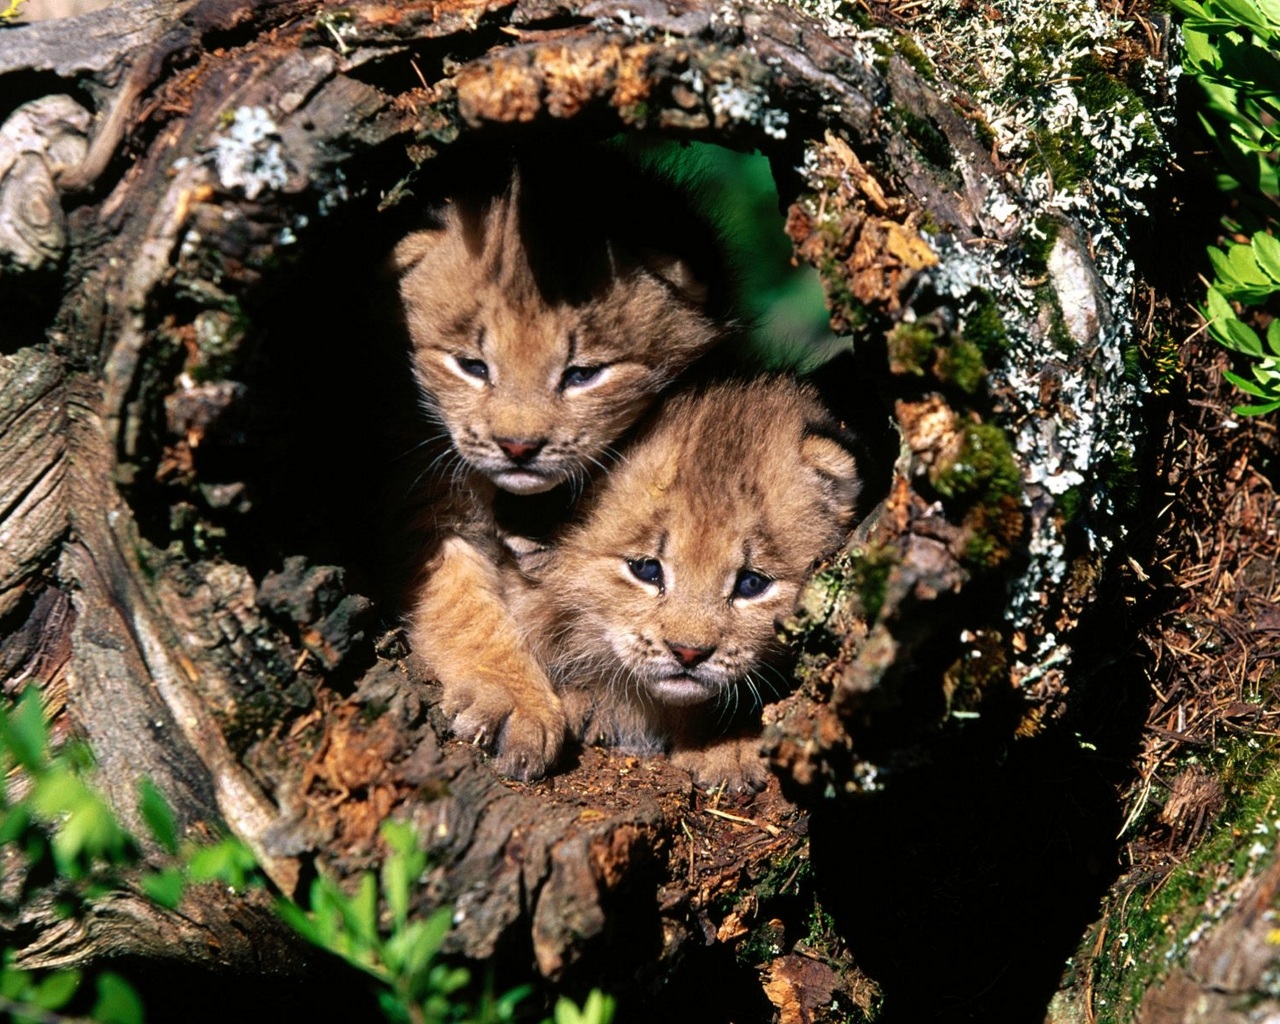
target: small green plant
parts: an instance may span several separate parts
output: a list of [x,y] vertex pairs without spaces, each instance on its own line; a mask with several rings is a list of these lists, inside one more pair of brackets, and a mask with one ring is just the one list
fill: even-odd
[[1265,285],[1257,279],[1264,276],[1271,289],[1262,297],[1266,298],[1280,290],[1280,242],[1264,232],[1257,232],[1249,244],[1238,243],[1230,245],[1225,255],[1219,250],[1209,249],[1215,268],[1215,279],[1208,289],[1205,310],[1209,335],[1225,347],[1249,357],[1252,380],[1227,370],[1223,374],[1231,383],[1261,402],[1236,406],[1234,411],[1240,415],[1263,415],[1280,408],[1280,319],[1272,319],[1261,337],[1253,327],[1240,320],[1230,300],[1244,301]]
[[[341,957],[377,981],[377,998],[386,1020],[401,1024],[503,1024],[513,1019],[516,1007],[531,991],[526,985],[495,997],[487,986],[473,1005],[464,995],[473,981],[468,968],[450,965],[438,957],[452,924],[452,908],[442,906],[425,918],[409,917],[413,888],[427,868],[427,859],[410,824],[388,820],[380,831],[389,851],[378,878],[371,873],[363,875],[350,896],[331,879],[321,875],[311,884],[309,913],[286,900],[279,903],[279,914],[310,942]],[[609,1024],[615,1007],[611,998],[593,990],[582,1008],[562,997],[554,1007],[554,1024]]]
[[[72,913],[83,899],[110,886],[118,869],[137,860],[138,843],[122,829],[101,797],[80,777],[91,762],[86,749],[71,743],[55,754],[51,752],[38,691],[29,686],[12,709],[0,704],[0,845],[13,847],[16,854],[7,861],[23,873],[16,890],[26,897],[39,887],[50,893],[63,913]],[[15,968],[12,949],[0,949],[0,1018],[20,1022],[54,1022],[73,1019],[60,1013],[74,998],[84,1003],[83,986],[90,980],[77,971],[34,972]],[[92,978],[96,992],[89,1018],[102,1024],[142,1024],[142,1004],[129,984],[115,973],[101,972]]]
[[1184,15],[1184,68],[1199,80],[1207,98],[1201,121],[1223,156],[1229,172],[1218,181],[1222,188],[1241,191],[1244,204],[1254,206],[1263,226],[1245,242],[1229,242],[1224,248],[1210,247],[1209,256],[1214,272],[1203,311],[1211,338],[1248,359],[1249,377],[1229,371],[1224,375],[1236,387],[1260,401],[1235,407],[1237,415],[1263,415],[1280,408],[1280,329],[1271,318],[1262,337],[1237,311],[1234,302],[1244,309],[1266,305],[1280,290],[1280,243],[1273,234],[1280,191],[1276,157],[1280,150],[1280,10],[1267,0],[1171,0]]
[[12,966],[10,951],[5,951],[3,963],[0,967],[0,1020],[10,1020],[18,1024],[53,1024],[64,1021],[68,1024],[83,1024],[87,1020],[103,1024],[139,1024],[143,1019],[143,1007],[136,993],[124,979],[112,972],[101,972],[95,979],[95,998],[88,1018],[79,1015],[65,1016],[60,1012],[80,994],[83,978],[79,971],[70,970],[41,973],[21,970]]
[[[169,865],[158,871],[138,871],[141,847],[82,776],[93,761],[85,747],[72,743],[52,752],[37,689],[31,686],[11,708],[0,702],[0,843],[18,854],[7,859],[24,873],[13,890],[25,899],[38,891],[51,895],[65,914],[74,915],[89,900],[125,883],[121,873],[125,867],[145,894],[162,907],[176,908],[189,883],[215,880],[235,890],[262,883],[252,851],[233,836],[205,845],[181,841],[174,813],[157,786],[145,778],[139,786],[139,814],[156,845],[169,855]],[[279,912],[304,938],[338,955],[375,981],[384,1018],[397,1024],[501,1024],[513,1020],[515,1008],[531,991],[527,985],[496,997],[485,988],[473,1004],[466,996],[472,982],[471,973],[438,957],[452,923],[452,910],[444,906],[422,920],[409,917],[413,888],[426,869],[426,858],[408,824],[387,822],[382,833],[389,850],[379,878],[365,874],[350,897],[332,880],[321,877],[312,885],[310,914],[282,899]],[[37,972],[15,968],[12,949],[0,947],[0,1021],[39,1024],[95,1021],[99,1024],[143,1024],[143,1005],[127,981],[108,971],[86,976],[77,971]],[[610,1024],[614,1000],[594,990],[582,1007],[563,997],[554,1006],[554,1024]],[[89,1005],[88,982],[94,994],[90,1017],[62,1015],[67,1004]]]
[[1207,132],[1223,154],[1231,177],[1221,182],[1226,188],[1240,186],[1273,202],[1280,192],[1275,154],[1280,145],[1280,92],[1276,71],[1280,66],[1280,12],[1267,0],[1171,0],[1174,7],[1183,13],[1184,69],[1199,81],[1207,100],[1200,118]]

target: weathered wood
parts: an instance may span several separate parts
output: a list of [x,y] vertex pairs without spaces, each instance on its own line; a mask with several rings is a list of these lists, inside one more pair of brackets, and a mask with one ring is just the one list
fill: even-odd
[[68,519],[63,485],[66,469],[66,415],[62,364],[49,354],[24,350],[12,356],[0,356],[0,620],[14,610],[37,570],[51,563],[57,542],[66,530]]

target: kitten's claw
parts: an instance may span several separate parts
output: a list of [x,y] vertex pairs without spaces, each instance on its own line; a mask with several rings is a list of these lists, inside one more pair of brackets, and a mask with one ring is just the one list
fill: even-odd
[[671,754],[672,762],[691,771],[694,783],[700,788],[711,790],[721,788],[737,794],[749,794],[762,791],[766,787],[769,774],[767,765],[759,750],[759,735],[755,736],[733,737],[702,748],[678,750]]
[[563,745],[566,729],[565,714],[557,701],[536,707],[517,706],[505,688],[477,686],[460,693],[457,687],[446,701],[444,710],[452,716],[451,728],[454,735],[490,753],[496,770],[509,777],[527,782],[542,777],[556,764]]

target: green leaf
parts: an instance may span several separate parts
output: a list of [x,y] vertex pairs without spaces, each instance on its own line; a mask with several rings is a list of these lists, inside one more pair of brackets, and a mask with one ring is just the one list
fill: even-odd
[[1214,6],[1229,15],[1241,25],[1257,33],[1265,39],[1273,33],[1271,27],[1267,20],[1254,4],[1246,0],[1215,0]]
[[31,816],[29,808],[24,802],[5,809],[0,816],[0,845],[6,844],[17,841],[28,828],[31,822]]
[[160,872],[144,874],[139,882],[145,894],[154,902],[167,909],[173,910],[180,904],[185,888],[185,879],[181,870],[177,868],[170,868]]
[[118,863],[126,858],[127,839],[111,811],[101,798],[86,789],[82,799],[78,801],[52,840],[52,849],[56,862],[70,875],[79,867],[86,868],[99,861]]
[[143,777],[138,784],[139,794],[138,810],[153,838],[166,852],[173,854],[177,852],[177,825],[173,811],[165,796],[150,777]]
[[554,1005],[553,1016],[554,1024],[586,1024],[585,1016],[575,1003],[566,997],[561,996]]
[[1276,397],[1253,382],[1230,371],[1224,371],[1223,376],[1237,388],[1253,396],[1268,399]]
[[235,890],[243,889],[257,866],[256,858],[251,850],[242,842],[234,837],[228,836],[209,846],[199,847],[190,855],[187,865],[187,876],[192,881],[219,881]]
[[1256,356],[1262,356],[1261,343],[1256,333],[1247,325],[1237,320],[1210,323],[1209,333],[1224,346],[1233,350]]
[[583,1011],[583,1017],[587,1024],[610,1024],[615,1013],[616,1005],[614,998],[601,992],[597,989],[593,989],[588,995]]
[[68,970],[51,973],[39,982],[31,991],[27,998],[29,1002],[42,1009],[50,1011],[56,1011],[66,1004],[77,993],[82,977],[80,971]]
[[331,879],[321,876],[314,880],[310,892],[311,917],[322,945],[344,956],[348,954],[350,945],[345,925],[347,902],[346,897]]
[[410,897],[411,880],[408,871],[407,857],[393,852],[386,860],[382,866],[381,872],[383,892],[396,927],[403,927],[407,920]]
[[1219,51],[1209,37],[1202,32],[1194,31],[1184,25],[1184,66],[1194,74],[1203,75],[1217,70],[1221,67]]
[[1258,266],[1275,282],[1280,282],[1280,241],[1263,231],[1259,231],[1252,236],[1251,243]]
[[105,972],[97,979],[97,991],[98,997],[91,1014],[93,1018],[101,1024],[143,1024],[144,1014],[142,1003],[133,988],[120,976],[111,972]]
[[418,843],[416,833],[413,827],[409,822],[388,820],[381,825],[380,834],[393,853],[407,855],[418,849]]
[[441,947],[452,925],[452,912],[449,907],[436,909],[427,919],[411,921],[397,931],[385,942],[384,953],[388,965],[393,971],[411,977],[424,974]]
[[380,832],[391,853],[384,862],[382,869],[382,883],[383,893],[396,924],[403,925],[407,919],[412,887],[426,867],[426,855],[420,848],[416,832],[409,822],[388,821],[383,823]]
[[275,908],[277,915],[299,935],[316,946],[323,948],[329,948],[326,939],[322,934],[314,919],[293,902],[282,898],[276,901]]
[[[399,996],[394,992],[388,989],[384,989],[377,992],[377,999],[383,1018],[391,1024],[407,1024],[414,1019],[409,1010]],[[427,1020],[436,1019],[427,1016]],[[423,1019],[420,1015],[418,1019]]]
[[1232,292],[1238,288],[1244,283],[1237,278],[1235,268],[1227,253],[1219,249],[1211,247],[1208,251],[1208,255],[1214,270],[1215,283],[1226,292]]
[[526,984],[513,988],[499,996],[494,1002],[491,1016],[494,1020],[504,1022],[514,1019],[516,1007],[533,993],[533,986]]
[[33,773],[43,770],[48,764],[47,734],[39,692],[37,688],[29,685],[22,691],[16,707],[10,712],[0,716],[0,739],[18,763]]
[[[1237,319],[1235,312],[1229,302],[1217,288],[1211,285],[1207,291],[1206,302],[1206,319],[1219,322]],[[1210,249],[1210,253],[1217,251]]]
[[378,940],[377,919],[378,893],[376,880],[371,873],[365,873],[361,877],[355,894],[348,903],[347,914],[348,926],[365,946],[375,946]]
[[1277,356],[1280,356],[1280,317],[1272,320],[1268,327],[1265,337],[1267,345]]
[[[0,997],[16,1001],[22,999],[32,987],[32,979],[30,973],[16,968],[6,962],[0,969]],[[11,950],[5,950],[6,960],[11,954]]]
[[1238,280],[1247,285],[1271,289],[1272,281],[1262,270],[1256,258],[1254,250],[1251,245],[1237,243],[1230,246],[1227,255],[1228,260]]
[[1280,408],[1280,398],[1275,401],[1261,405],[1237,406],[1233,410],[1237,415],[1248,416],[1264,415],[1274,411]]

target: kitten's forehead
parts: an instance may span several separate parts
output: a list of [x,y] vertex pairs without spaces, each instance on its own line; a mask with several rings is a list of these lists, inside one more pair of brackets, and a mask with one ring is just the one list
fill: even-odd
[[482,357],[493,365],[514,375],[545,377],[549,368],[559,369],[564,367],[575,346],[575,318],[554,307],[547,307],[533,302],[515,303],[508,298],[492,292],[486,295],[478,316],[479,325],[478,340]]
[[811,563],[839,541],[844,515],[831,499],[830,484],[801,453],[812,423],[825,420],[825,414],[810,391],[789,381],[768,380],[757,383],[738,383],[680,395],[666,405],[658,421],[632,452],[629,462],[617,472],[598,514],[597,536],[623,524],[629,536],[657,535],[658,525],[671,536],[666,560],[673,572],[712,574],[734,567],[767,569],[778,575],[802,575]]

